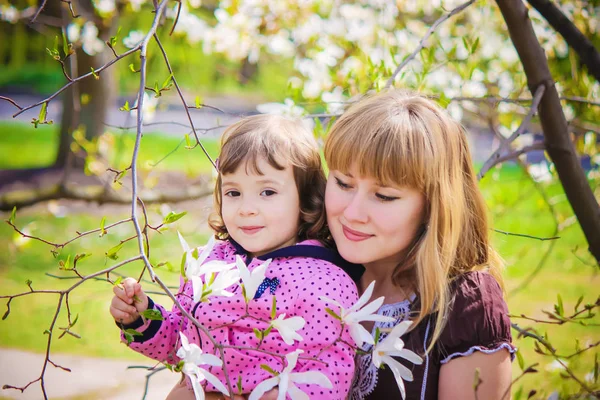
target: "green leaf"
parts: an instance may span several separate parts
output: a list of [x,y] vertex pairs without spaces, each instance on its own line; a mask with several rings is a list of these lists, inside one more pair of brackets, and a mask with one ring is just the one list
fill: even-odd
[[199,253],[198,248],[195,248],[192,252],[191,254],[193,258],[197,260],[199,257]]
[[118,251],[120,251],[124,244],[125,243],[119,243],[119,244],[113,247],[106,252],[106,256],[111,259],[113,260],[117,260],[118,258],[118,254],[117,256]]
[[81,254],[77,254],[74,259],[74,263],[79,262],[91,256],[93,254],[89,253],[79,253]]
[[186,149],[187,148],[192,148],[191,142],[189,134],[185,134]]
[[124,277],[120,276],[114,281],[113,286],[117,286],[121,284],[123,279],[123,278]]
[[182,257],[180,269],[180,273],[182,277],[183,277],[185,282],[187,282],[187,277],[185,271],[186,260],[187,256],[187,252],[184,252]]
[[260,330],[256,328],[253,328],[254,333],[258,340],[262,340],[263,338],[263,332]]
[[133,335],[125,331],[123,331],[123,333],[128,345],[129,345],[133,342],[134,338]]
[[133,63],[130,63],[129,65],[129,69],[133,72],[135,73],[137,72],[135,68]]
[[41,123],[42,121],[42,123],[46,121],[47,111],[47,107],[48,103],[46,102],[44,102],[40,110],[38,118]]
[[154,90],[155,94],[155,98],[157,98],[161,96],[161,92],[157,81],[155,81]]
[[203,108],[202,107],[202,100],[200,96],[196,96],[195,101],[195,105],[197,109]]
[[574,307],[574,311],[577,312],[578,312],[578,308],[582,302],[584,297],[583,295],[581,296],[580,296]]
[[32,282],[33,281],[29,279],[28,278],[25,282],[27,286],[31,286]]
[[280,375],[269,366],[265,364],[261,364],[260,367],[261,368],[266,371],[270,373],[271,375],[275,376]]
[[524,370],[524,360],[522,355],[520,351],[521,350],[517,350],[516,355],[518,362],[518,364],[521,370]]
[[160,321],[164,320],[164,319],[160,311],[155,309],[148,309],[140,313],[141,316],[148,320],[160,320]]
[[337,314],[331,309],[326,307],[325,310],[329,315],[336,319],[340,321],[342,321],[341,316],[340,316]]
[[269,326],[268,328],[264,330],[263,335],[263,337],[267,337],[270,332],[272,331],[273,327],[274,326]]
[[237,385],[238,394],[241,396],[243,395],[242,378],[241,375],[239,376],[238,377],[237,382],[236,386]]
[[90,67],[91,71],[91,72],[93,76],[96,80],[99,80],[99,75],[98,75],[93,67]]
[[378,344],[380,338],[381,332],[380,328],[378,327],[377,326],[375,334],[374,343],[375,345]]
[[468,51],[469,51],[471,47],[469,44],[468,40],[464,35],[462,39],[465,49]]
[[64,270],[68,270],[72,269],[71,264],[71,255],[68,255],[66,260],[60,260],[59,263],[59,269]]
[[74,320],[70,325],[70,327],[72,327],[76,324],[78,320],[79,314],[77,314]]
[[170,224],[180,219],[187,214],[187,211],[184,211],[180,213],[176,213],[172,211],[168,214],[168,215],[164,217],[163,224]]
[[130,111],[131,109],[128,101],[127,100],[123,106],[118,109],[121,111]]
[[173,78],[173,74],[170,74],[169,76],[162,85],[162,89],[166,89],[171,86],[171,83]]
[[131,334],[133,336],[143,336],[143,334],[139,332],[134,329],[127,329],[123,332]]
[[45,330],[44,330],[43,334],[46,334],[51,335],[51,331],[47,329]]
[[471,47],[471,53],[476,53],[474,52],[478,49],[479,45],[479,37],[477,37],[475,41]]
[[65,30],[62,30],[63,48],[64,53],[65,57],[69,55],[70,55],[70,47],[67,38]]
[[274,320],[276,316],[276,297],[274,294],[272,297],[271,320]]
[[103,237],[107,232],[105,229],[105,226],[106,218],[104,215],[101,221],[100,228],[100,232],[99,237]]
[[314,118],[315,126],[314,131],[315,135],[317,138],[323,135],[324,133],[322,124],[320,120],[320,118]]
[[558,309],[557,312],[558,315],[563,316],[564,314],[564,310],[562,298],[560,295],[561,294],[557,294]]
[[13,225],[16,218],[16,214],[17,208],[15,205],[12,210],[11,214],[9,218],[9,222]]

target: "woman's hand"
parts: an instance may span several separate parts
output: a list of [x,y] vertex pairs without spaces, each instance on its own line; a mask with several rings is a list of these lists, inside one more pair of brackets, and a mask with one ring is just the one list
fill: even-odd
[[140,284],[133,278],[127,278],[119,285],[115,285],[113,288],[114,295],[111,302],[110,309],[111,314],[116,321],[126,325],[131,323],[139,318],[139,314],[148,308],[148,298],[142,289]]

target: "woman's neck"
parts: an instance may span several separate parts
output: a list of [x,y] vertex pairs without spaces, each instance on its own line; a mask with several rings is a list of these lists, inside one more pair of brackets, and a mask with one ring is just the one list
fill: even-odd
[[387,266],[389,267],[373,265],[365,265],[365,270],[359,282],[359,289],[361,293],[365,290],[372,281],[375,281],[375,285],[371,299],[372,300],[382,296],[385,296],[384,304],[395,303],[409,299],[413,291],[409,289],[410,285],[396,285],[392,278],[395,266]]

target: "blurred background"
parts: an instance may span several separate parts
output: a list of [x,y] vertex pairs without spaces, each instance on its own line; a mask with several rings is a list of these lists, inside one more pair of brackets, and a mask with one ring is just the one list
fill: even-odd
[[[336,116],[364,93],[380,90],[387,84],[421,91],[435,99],[467,127],[475,165],[494,225],[493,242],[505,260],[506,297],[516,326],[512,333],[520,353],[514,365],[513,399],[591,398],[598,393],[599,295],[598,237],[583,232],[580,222],[598,221],[600,167],[599,1],[575,0],[515,2],[527,9],[536,39],[512,35],[517,24],[498,1],[273,0],[167,1],[163,13],[147,0],[0,1],[0,208],[7,223],[0,225],[0,305],[5,318],[0,324],[0,384],[22,387],[40,377],[48,346],[47,328],[53,331],[49,359],[73,372],[49,366],[45,382],[48,397],[74,399],[143,399],[146,370],[126,368],[151,364],[119,343],[119,332],[108,312],[113,282],[120,276],[141,276],[144,264],[136,262],[84,282],[69,293],[68,304],[56,293],[34,293],[10,297],[35,290],[66,290],[86,277],[139,253],[132,222],[110,225],[131,218],[131,161],[136,138],[141,61],[139,47],[156,20],[156,39],[150,34],[145,69],[142,136],[137,163],[140,195],[146,207],[136,217],[146,226],[149,258],[163,279],[175,288],[178,283],[181,251],[176,232],[180,231],[191,245],[202,245],[210,234],[206,220],[212,204],[213,167],[202,146],[213,160],[218,156],[218,139],[225,127],[242,116],[262,112],[303,117],[321,144]],[[532,95],[516,44],[533,51],[540,45],[547,59],[536,57],[530,69],[550,68],[566,123],[560,134],[573,144],[584,184],[581,196],[592,200],[577,218],[563,186],[556,165],[546,150],[549,138],[535,115],[515,139],[511,137],[532,108]],[[149,398],[163,398],[178,377],[165,370],[151,376]],[[23,393],[13,389],[0,390],[0,398],[41,399],[40,382],[35,382]],[[161,304],[171,305],[144,273],[144,284]],[[499,148],[503,164],[489,158]],[[188,214],[171,223],[173,216],[184,211]]]

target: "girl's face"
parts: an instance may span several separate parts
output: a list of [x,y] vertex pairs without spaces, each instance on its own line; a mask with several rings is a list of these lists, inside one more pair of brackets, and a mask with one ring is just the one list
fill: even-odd
[[330,171],[327,184],[325,202],[329,227],[340,255],[348,261],[369,267],[394,269],[405,255],[423,222],[425,206],[425,198],[423,194],[411,188],[387,187],[381,185],[373,179],[360,177],[355,167],[346,173],[335,170]]
[[261,158],[257,163],[258,169],[265,175],[258,175],[244,164],[239,166],[235,172],[223,175],[221,188],[222,200],[222,218],[230,236],[253,256],[259,256],[280,248],[295,244],[300,220],[300,204],[292,167],[288,164],[284,170],[277,170]]

